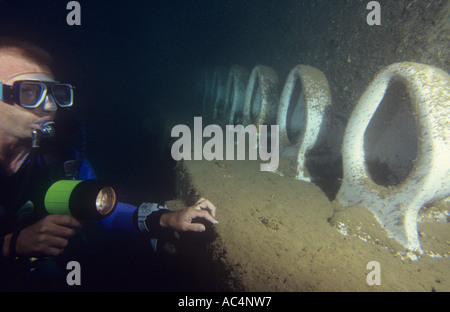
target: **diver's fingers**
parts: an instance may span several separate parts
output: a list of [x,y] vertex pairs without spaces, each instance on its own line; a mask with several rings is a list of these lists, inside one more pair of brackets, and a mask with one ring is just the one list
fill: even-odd
[[205,200],[206,199],[202,197],[194,204],[198,204]]
[[189,215],[189,219],[192,220],[198,217],[203,218],[213,224],[218,224],[218,221],[208,212],[204,210],[198,210],[196,209],[192,211],[193,212]]
[[206,229],[204,225],[199,223],[190,223],[185,225],[183,230],[185,231],[200,232],[204,232]]
[[187,231],[202,232],[206,230],[205,225],[200,223],[192,223],[192,220],[198,218],[202,218],[212,223],[213,224],[218,224],[218,221],[214,219],[208,211],[202,210],[198,210],[197,208],[191,209],[193,208],[189,209],[188,210],[186,214],[185,221],[182,227],[182,230]]
[[215,217],[216,215],[216,208],[209,200],[202,198],[195,204],[197,205],[196,209],[199,210],[205,209],[209,211],[212,216]]

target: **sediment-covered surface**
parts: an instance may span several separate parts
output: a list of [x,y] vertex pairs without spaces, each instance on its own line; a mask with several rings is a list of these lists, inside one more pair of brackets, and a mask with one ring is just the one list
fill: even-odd
[[[422,246],[427,253],[418,261],[412,261],[401,246],[389,238],[369,211],[357,206],[344,209],[339,203],[329,200],[319,187],[314,184],[259,171],[259,161],[185,161],[177,166],[179,198],[190,204],[199,196],[207,198],[213,202],[217,208],[218,225],[211,227],[202,235],[182,235],[178,251],[195,270],[196,282],[204,286],[205,290],[282,291],[450,291],[450,284],[448,243],[449,223],[422,222],[419,227],[422,235]],[[380,263],[381,285],[368,286],[367,277],[372,270],[365,268],[371,260]],[[442,258],[431,257],[438,253]]]

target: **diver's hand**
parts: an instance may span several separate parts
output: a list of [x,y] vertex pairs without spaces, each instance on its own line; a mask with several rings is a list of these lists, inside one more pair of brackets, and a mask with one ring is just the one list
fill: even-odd
[[160,219],[160,223],[161,227],[166,228],[168,227],[180,231],[188,231],[201,232],[205,231],[205,226],[200,223],[192,223],[192,220],[199,217],[205,219],[213,224],[217,224],[219,222],[215,218],[216,211],[216,207],[208,200],[201,198],[195,205],[185,208],[181,210],[167,213],[163,214]]
[[81,227],[81,223],[76,219],[71,216],[61,215],[49,215],[37,222],[21,230],[17,238],[16,247],[16,254],[22,256],[33,256],[37,257],[46,256],[55,256],[60,255],[68,244],[69,239],[75,235],[75,229]]

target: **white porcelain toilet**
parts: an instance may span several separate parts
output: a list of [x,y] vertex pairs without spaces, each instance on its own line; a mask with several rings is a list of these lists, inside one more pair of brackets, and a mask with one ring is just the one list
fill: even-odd
[[212,116],[215,120],[219,115],[219,110],[224,106],[227,84],[227,75],[228,71],[225,67],[221,66],[216,66],[215,68],[213,80],[214,97],[212,99],[213,109]]
[[306,154],[315,144],[321,129],[324,123],[324,114],[327,106],[331,105],[331,98],[328,81],[323,73],[319,69],[304,65],[298,65],[290,71],[283,89],[277,111],[277,124],[279,125],[280,147],[280,156],[288,159],[294,168],[295,172],[295,178],[306,181],[311,181],[311,179],[305,171],[305,166]]
[[222,115],[226,118],[230,125],[231,124],[240,123],[239,118],[243,119],[242,118],[242,112],[245,98],[245,94],[249,76],[249,73],[247,69],[241,66],[237,65],[233,65],[230,69],[228,75],[226,92],[225,97],[225,101]]
[[243,110],[243,124],[246,125],[252,124],[256,126],[274,124],[276,120],[277,106],[279,102],[279,81],[277,73],[272,69],[266,66],[258,65],[252,71],[247,85]]
[[206,66],[202,72],[200,79],[200,87],[199,89],[201,93],[202,111],[203,112],[211,111],[210,110],[210,105],[214,98],[214,82],[213,84],[215,74],[215,70],[213,66]]
[[418,234],[417,221],[419,211],[425,204],[447,198],[450,194],[450,77],[446,72],[431,66],[412,62],[394,63],[382,70],[363,93],[350,118],[345,131],[342,150],[343,164],[343,181],[337,197],[344,206],[361,205],[372,211],[377,219],[387,232],[408,250],[416,252],[422,252]]
[[197,88],[201,94],[202,98],[202,112],[205,117],[216,118],[218,114],[218,110],[223,107],[223,103],[225,99],[226,85],[227,73],[227,69],[223,66],[206,66],[199,76],[199,82]]

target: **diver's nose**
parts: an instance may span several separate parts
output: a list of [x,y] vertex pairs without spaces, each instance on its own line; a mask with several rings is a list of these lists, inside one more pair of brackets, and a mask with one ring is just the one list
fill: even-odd
[[47,94],[44,101],[43,110],[48,111],[55,111],[57,110],[57,106],[55,102],[55,101],[52,96]]

